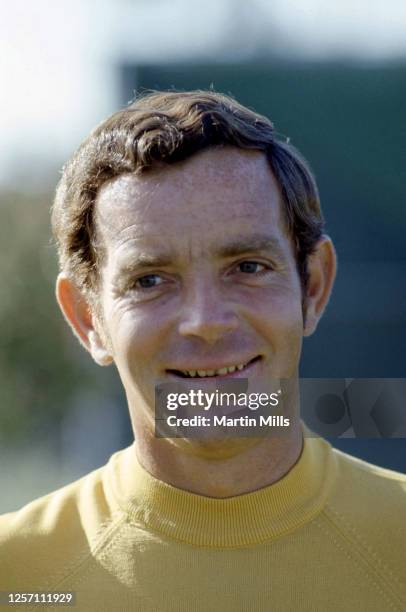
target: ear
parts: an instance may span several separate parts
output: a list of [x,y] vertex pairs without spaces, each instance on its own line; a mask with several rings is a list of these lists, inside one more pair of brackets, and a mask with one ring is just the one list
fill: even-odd
[[88,303],[83,295],[70,278],[61,272],[58,276],[56,286],[56,295],[58,303],[65,318],[74,333],[81,343],[91,354],[95,362],[102,366],[109,365],[113,362],[113,358],[108,351],[97,329],[95,317]]
[[308,262],[308,269],[309,277],[305,303],[305,315],[304,336],[309,336],[314,332],[328,302],[334,282],[336,274],[336,253],[332,242],[329,237],[324,235],[318,242],[314,251],[309,257]]

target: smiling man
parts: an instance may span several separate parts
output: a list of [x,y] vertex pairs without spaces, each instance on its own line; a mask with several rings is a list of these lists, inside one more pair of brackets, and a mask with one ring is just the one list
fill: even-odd
[[[109,118],[94,130],[65,168],[54,205],[53,222],[62,269],[57,282],[57,299],[67,320],[85,348],[99,365],[115,364],[125,390],[135,438],[134,445],[113,455],[108,464],[74,483],[0,519],[0,589],[6,592],[76,593],[76,608],[82,611],[141,610],[214,610],[402,610],[405,605],[405,545],[404,519],[406,478],[334,451],[323,439],[305,436],[299,416],[298,370],[303,337],[313,333],[328,301],[335,275],[335,254],[331,241],[323,232],[323,222],[316,186],[307,164],[293,147],[277,139],[271,121],[214,92],[151,93]],[[275,391],[272,381],[283,381],[283,411],[290,416],[288,428],[269,436],[203,435],[175,437],[156,435],[156,389],[165,384],[205,390],[245,382],[253,392]]]

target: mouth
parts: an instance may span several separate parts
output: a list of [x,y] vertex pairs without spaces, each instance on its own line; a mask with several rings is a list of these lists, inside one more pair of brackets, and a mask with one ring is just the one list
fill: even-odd
[[174,369],[166,369],[167,373],[178,378],[193,380],[226,378],[241,377],[248,376],[249,371],[255,363],[263,358],[259,355],[246,362],[231,364],[217,368],[205,369],[201,368],[197,369],[184,369],[180,370]]

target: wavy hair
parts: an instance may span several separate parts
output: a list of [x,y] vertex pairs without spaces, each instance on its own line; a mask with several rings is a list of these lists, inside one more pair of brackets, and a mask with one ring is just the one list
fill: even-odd
[[307,261],[321,235],[324,225],[316,183],[308,164],[297,150],[284,139],[279,138],[270,120],[243,106],[229,96],[211,91],[196,90],[187,92],[151,92],[141,96],[126,108],[113,114],[94,129],[64,167],[52,210],[52,227],[57,244],[60,266],[89,297],[96,295],[99,282],[99,269],[102,255],[97,246],[94,212],[95,202],[100,188],[105,182],[127,173],[139,174],[187,159],[198,152],[211,147],[228,146],[264,152],[278,184],[282,199],[287,230],[293,240],[298,271],[304,296],[308,280]]

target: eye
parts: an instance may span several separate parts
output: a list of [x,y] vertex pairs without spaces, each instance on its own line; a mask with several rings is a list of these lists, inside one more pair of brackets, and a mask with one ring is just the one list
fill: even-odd
[[250,274],[260,273],[267,270],[266,266],[263,264],[259,262],[253,261],[244,261],[240,263],[239,262],[238,266],[241,272],[245,273]]
[[136,281],[135,286],[137,288],[146,289],[153,288],[161,284],[163,281],[162,277],[156,274],[149,274],[142,277],[141,277]]

